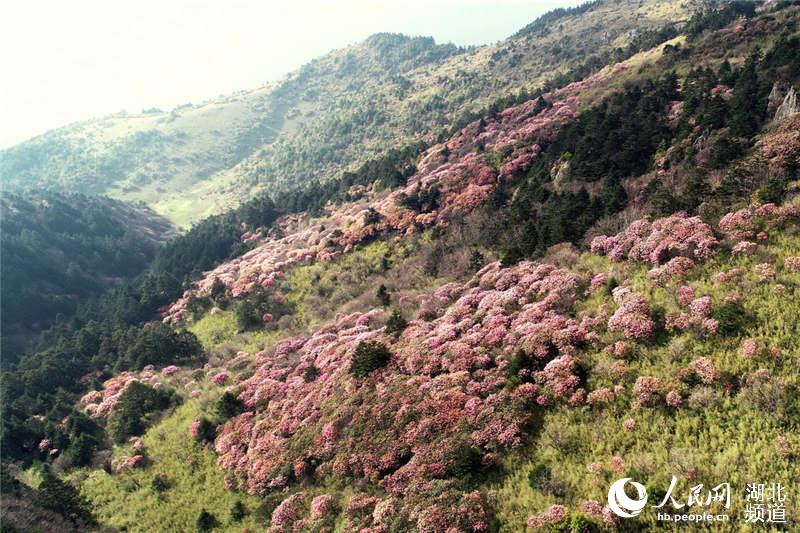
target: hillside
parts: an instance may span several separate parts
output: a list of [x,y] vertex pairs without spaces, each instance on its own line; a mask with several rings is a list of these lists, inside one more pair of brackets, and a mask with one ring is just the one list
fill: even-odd
[[157,249],[173,235],[173,226],[144,206],[135,206],[106,198],[72,194],[68,195],[51,192],[36,192],[20,195],[4,194],[0,202],[3,214],[2,219],[0,283],[2,307],[2,347],[5,363],[14,360],[21,349],[36,333],[50,326],[58,314],[68,316],[74,313],[81,302],[97,296],[135,277],[146,269],[155,256]]
[[315,180],[323,182],[389,149],[423,139],[427,144],[464,114],[478,111],[504,96],[535,89],[556,76],[577,68],[585,73],[606,63],[613,54],[626,55],[625,48],[651,40],[651,31],[679,25],[689,17],[692,2],[681,0],[605,0],[530,26],[500,43],[468,50],[435,43],[432,39],[380,34],[312,61],[279,82],[200,104],[181,106],[173,110],[111,116],[72,125],[46,133],[0,153],[0,180],[7,191],[31,187],[104,194],[124,200],[140,200],[182,227],[237,204],[259,191],[276,192]]
[[[237,208],[206,218],[162,246],[144,274],[56,321],[34,349],[2,375],[3,486],[12,486],[14,499],[4,500],[3,527],[31,528],[18,509],[27,505],[41,522],[53,512],[80,528],[185,531],[564,532],[641,531],[682,527],[658,513],[711,514],[713,531],[797,530],[800,518],[794,487],[800,486],[800,402],[798,393],[800,242],[800,6],[790,2],[706,4],[700,9],[670,2],[600,2],[544,16],[505,42],[538,44],[559,32],[580,32],[593,49],[576,48],[569,73],[546,73],[522,93],[507,97],[502,80],[492,90],[475,81],[479,113],[435,118],[419,144],[395,122],[386,132],[400,132],[384,149],[350,159],[344,146],[336,170],[321,183],[308,183],[243,200]],[[635,6],[663,19],[668,30],[633,37],[637,45],[602,55],[617,22],[599,16],[628,20]],[[413,72],[479,57],[492,47],[461,51],[420,41],[428,65],[412,45]],[[608,498],[613,481],[626,478],[639,483],[650,500],[639,516],[623,517]],[[753,524],[749,484],[781,484],[788,498],[765,507],[764,524]],[[541,49],[528,48],[508,73],[539,64]],[[383,36],[362,46],[401,41],[405,38]],[[454,70],[452,80],[476,80]]]

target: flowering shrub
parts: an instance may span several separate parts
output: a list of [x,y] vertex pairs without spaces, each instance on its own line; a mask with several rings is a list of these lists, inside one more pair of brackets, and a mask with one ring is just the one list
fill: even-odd
[[765,281],[770,280],[775,278],[776,274],[774,268],[771,264],[767,263],[761,263],[753,266],[753,272],[757,274],[761,281]]
[[656,377],[646,376],[639,376],[634,385],[634,392],[636,404],[637,406],[645,405],[651,402],[655,399],[659,397],[661,393],[662,383],[660,379]]
[[590,281],[590,287],[592,291],[596,290],[601,287],[604,286],[607,281],[607,277],[606,274],[601,272],[592,277]]
[[166,377],[170,376],[174,374],[180,370],[180,367],[179,367],[175,365],[170,365],[161,369],[161,374]]
[[327,517],[332,513],[334,505],[334,500],[332,495],[328,494],[323,494],[313,498],[310,508],[310,518],[315,519],[321,519]]
[[743,342],[742,347],[742,354],[745,359],[749,359],[758,356],[761,350],[760,346],[757,340],[749,338]]
[[211,379],[212,382],[217,385],[223,385],[228,380],[229,376],[228,372],[223,371],[222,372],[216,373]]
[[608,330],[613,331],[621,331],[628,339],[639,340],[646,338],[653,332],[654,324],[650,317],[650,309],[649,305],[641,294],[635,293],[626,288],[618,287],[613,290],[614,301],[620,306],[608,320]]
[[695,373],[702,383],[707,384],[711,384],[719,378],[719,374],[714,363],[714,361],[706,357],[700,357],[691,362],[690,365],[691,370]]
[[792,256],[788,257],[784,260],[784,264],[789,271],[793,273],[800,273],[800,257]]
[[[710,226],[697,217],[690,217],[683,213],[678,213],[650,222],[644,219],[633,222],[622,232],[613,236],[598,236],[591,241],[591,250],[596,253],[609,256],[613,260],[619,261],[624,260],[648,262],[657,267],[677,256],[690,257],[697,259],[705,259],[712,256],[718,243]],[[672,268],[679,272],[687,269],[687,263],[676,263]]]
[[553,524],[558,524],[565,521],[567,514],[566,508],[562,505],[554,504],[548,510],[548,511],[540,515],[533,515],[528,518],[527,523],[528,527],[533,528],[538,528],[547,526]]
[[672,390],[667,393],[666,398],[666,402],[669,407],[677,408],[681,406],[683,402],[683,398],[680,393],[674,390]]
[[304,493],[300,492],[285,498],[274,510],[271,516],[270,528],[269,529],[270,533],[276,533],[286,531],[292,531],[296,521],[300,520],[302,514],[305,508]]

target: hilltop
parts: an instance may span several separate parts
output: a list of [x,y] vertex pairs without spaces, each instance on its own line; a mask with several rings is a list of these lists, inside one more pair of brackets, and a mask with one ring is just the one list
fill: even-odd
[[544,82],[578,67],[585,73],[606,63],[613,54],[624,54],[627,47],[651,40],[651,31],[667,31],[689,19],[691,1],[618,0],[589,3],[584,9],[561,12],[495,44],[469,49],[435,43],[431,38],[379,34],[310,62],[277,83],[195,105],[188,104],[169,111],[151,110],[138,114],[120,114],[86,121],[51,131],[0,153],[0,180],[5,191],[33,187],[107,195],[123,200],[141,200],[177,225],[185,226],[235,206],[259,192],[278,192],[314,181],[325,182],[392,148],[423,140],[429,143],[461,117],[478,112],[501,97],[539,88]]

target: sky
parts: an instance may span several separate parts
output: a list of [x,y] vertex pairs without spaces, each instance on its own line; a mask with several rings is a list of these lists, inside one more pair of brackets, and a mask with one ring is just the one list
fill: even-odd
[[546,11],[559,7],[578,5],[584,0],[297,0],[283,2],[259,0],[7,0],[0,11],[0,67],[3,73],[0,83],[0,148],[7,147],[56,127],[125,110],[132,113],[154,107],[166,109],[185,103],[197,103],[221,95],[254,88],[279,78],[319,55],[361,40],[376,32],[398,32],[414,35],[432,35],[437,41],[476,46],[504,39]]

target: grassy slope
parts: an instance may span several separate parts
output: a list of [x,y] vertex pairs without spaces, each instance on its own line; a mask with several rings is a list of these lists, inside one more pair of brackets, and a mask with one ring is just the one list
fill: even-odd
[[[109,474],[101,470],[92,471],[82,484],[82,493],[91,502],[96,518],[102,524],[129,531],[195,531],[195,523],[202,508],[214,515],[221,524],[217,531],[240,531],[244,528],[257,528],[257,510],[261,502],[257,498],[225,489],[223,473],[216,465],[216,459],[212,451],[189,438],[187,432],[190,422],[202,412],[197,401],[190,400],[147,431],[143,438],[147,457],[153,462],[148,467],[117,474]],[[240,499],[250,513],[241,522],[233,523],[229,520],[230,507]],[[162,493],[155,492],[151,485],[153,477],[158,473],[165,473],[172,487]],[[131,454],[130,450],[119,447],[115,449],[115,456]]]

